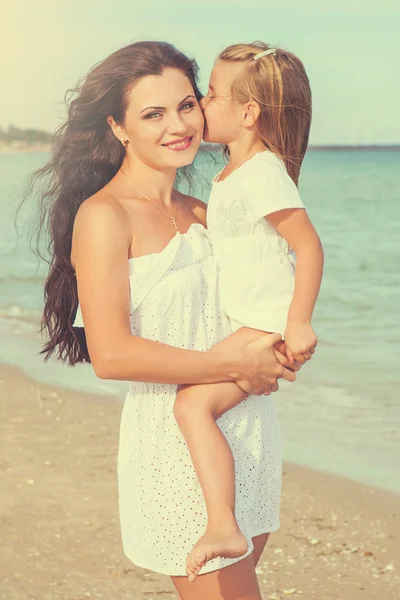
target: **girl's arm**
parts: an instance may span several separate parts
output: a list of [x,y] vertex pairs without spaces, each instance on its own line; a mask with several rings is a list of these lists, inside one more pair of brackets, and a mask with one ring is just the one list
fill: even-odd
[[[266,219],[286,241],[296,254],[296,262],[295,285],[292,301],[289,309],[285,337],[292,352],[301,353],[309,351],[310,347],[315,346],[317,340],[311,328],[311,319],[320,288],[323,270],[324,256],[321,241],[307,214],[304,209],[285,209],[268,215]],[[295,342],[291,345],[289,337],[296,337],[299,341]]]
[[242,388],[255,393],[261,393],[267,379],[285,376],[286,369],[276,361],[272,347],[276,340],[273,336],[269,336],[242,349],[223,353],[211,353],[185,350],[132,335],[130,327],[130,294],[128,253],[131,245],[130,230],[124,210],[117,203],[94,197],[82,203],[75,220],[72,244],[71,260],[76,273],[79,299],[83,317],[88,348],[94,370],[100,378],[165,383],[213,383],[225,381],[239,381]]

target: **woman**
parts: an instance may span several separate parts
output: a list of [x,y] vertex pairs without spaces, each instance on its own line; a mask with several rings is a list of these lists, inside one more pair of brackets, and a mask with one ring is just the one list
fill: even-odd
[[121,529],[125,553],[136,565],[169,575],[183,600],[234,598],[261,599],[254,567],[270,532],[278,526],[281,462],[278,425],[270,399],[250,397],[221,417],[218,424],[232,447],[237,470],[237,513],[241,528],[249,540],[249,549],[244,558],[210,560],[199,579],[191,585],[185,576],[185,558],[205,525],[206,513],[203,497],[185,444],[174,419],[173,408],[178,384],[234,382],[247,392],[268,394],[277,389],[278,376],[293,382],[296,374],[282,366],[286,359],[272,348],[280,338],[274,334],[243,347],[225,351],[215,346],[232,332],[219,304],[216,269],[205,225],[205,204],[174,189],[177,170],[192,162],[200,144],[204,125],[199,99],[196,64],[167,43],[141,42],[119,50],[93,69],[78,89],[69,107],[68,119],[55,135],[52,160],[39,174],[50,178],[44,193],[41,218],[48,222],[53,262],[46,282],[43,324],[50,338],[42,352],[73,364],[90,360],[98,377],[131,381],[122,416],[118,463]]

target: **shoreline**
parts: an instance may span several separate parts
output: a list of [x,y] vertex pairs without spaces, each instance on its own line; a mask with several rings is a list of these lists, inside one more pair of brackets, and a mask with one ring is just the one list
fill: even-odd
[[0,155],[5,154],[21,154],[30,153],[51,152],[51,144],[43,143],[39,143],[37,144],[26,144],[20,146],[6,145],[7,144],[0,145]]
[[[175,598],[168,578],[135,567],[123,555],[119,532],[116,467],[119,425],[122,404],[119,399],[78,392],[37,382],[15,367],[0,363],[3,457],[0,462],[4,483],[0,492],[0,501],[3,508],[3,542],[0,554],[0,573],[7,600],[21,600],[32,597],[55,600],[111,597],[115,600],[156,597],[162,600]],[[257,570],[264,599],[279,600],[290,597],[311,600],[395,600],[400,583],[399,495],[333,475],[288,463],[284,464],[281,529],[272,535]]]
[[[310,144],[306,152],[400,152],[400,144],[370,144],[366,145],[354,144],[350,145],[342,144]],[[50,143],[40,143],[36,144],[26,144],[16,145],[0,144],[0,155],[7,154],[43,153],[49,153],[52,147]],[[213,154],[221,154],[221,148],[209,144],[205,144],[200,147],[200,152],[210,152]]]
[[[338,391],[345,395],[352,392],[345,389],[339,390],[323,381],[318,383],[315,372],[308,380],[298,382],[296,391],[282,385],[275,407],[281,424],[284,460],[323,473],[328,473],[396,494],[400,494],[400,480],[397,467],[398,448],[392,447],[390,461],[385,457],[390,450],[389,446],[382,447],[379,458],[374,450],[374,438],[359,447],[358,454],[352,441],[354,436],[360,433],[350,428],[342,432],[337,428],[330,430],[327,425],[326,416],[330,410],[336,408],[332,403],[332,394],[337,399]],[[127,382],[101,380],[96,377],[90,365],[77,365],[73,370],[52,359],[46,364],[39,354],[40,344],[36,336],[25,339],[27,343],[21,346],[21,335],[14,336],[7,326],[7,320],[0,320],[0,335],[8,340],[7,351],[0,352],[0,361],[20,369],[23,373],[41,383],[104,397],[117,397],[119,402],[123,402],[127,391]],[[325,393],[328,406],[316,417],[312,412],[312,405],[314,401],[320,402]],[[308,405],[299,405],[297,399],[298,394],[308,396]],[[365,437],[375,435],[370,425],[365,430]],[[346,417],[347,412],[342,410],[336,418]]]

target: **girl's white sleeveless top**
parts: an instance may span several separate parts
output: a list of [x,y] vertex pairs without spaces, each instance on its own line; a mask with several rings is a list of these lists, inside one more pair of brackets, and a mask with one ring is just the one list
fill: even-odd
[[[118,459],[119,507],[123,546],[126,555],[135,565],[168,575],[185,576],[185,558],[206,528],[207,516],[203,495],[187,447],[173,415],[177,386],[170,384],[131,382],[122,413]],[[193,224],[186,234],[177,233],[161,252],[129,260],[131,299],[131,326],[132,334],[185,349],[205,351],[232,333],[229,322],[221,307],[218,288],[218,270],[213,255],[207,230],[200,224]],[[219,419],[218,424],[231,446],[235,461],[236,477],[236,512],[239,524],[249,541],[249,554],[252,549],[251,537],[278,529],[282,465],[280,434],[272,398],[251,396]],[[209,562],[201,572],[209,572],[229,565],[240,559],[219,558]],[[74,326],[83,326],[82,316],[78,310]]]
[[293,296],[294,284],[295,257],[287,243],[267,221],[264,217],[274,212],[291,208],[304,208],[296,186],[288,174],[282,161],[268,150],[257,154],[242,165],[224,180],[217,183],[218,176],[214,177],[207,213],[207,224],[216,260],[220,270],[220,292],[223,309],[230,318],[233,329],[245,326],[265,331],[284,334],[288,310]]

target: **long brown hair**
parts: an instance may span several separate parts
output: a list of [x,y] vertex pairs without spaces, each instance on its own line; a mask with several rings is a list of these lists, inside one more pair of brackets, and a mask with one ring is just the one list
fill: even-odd
[[[36,248],[39,255],[50,263],[48,275],[45,282],[44,295],[45,301],[41,327],[47,333],[48,339],[41,352],[46,360],[55,353],[57,358],[72,365],[79,362],[90,362],[84,329],[72,327],[78,306],[77,283],[70,259],[73,225],[78,210],[83,201],[102,189],[115,175],[123,162],[125,150],[113,134],[107,122],[107,116],[113,116],[117,123],[123,123],[127,107],[129,91],[138,80],[149,75],[161,75],[166,68],[179,69],[190,80],[198,101],[202,96],[198,87],[198,68],[196,63],[168,43],[147,41],[132,44],[119,50],[91,69],[87,75],[70,94],[67,104],[68,109],[67,118],[53,136],[51,160],[45,166],[34,173],[27,187],[24,200],[39,186],[39,214],[35,237],[37,241]],[[47,257],[39,250],[43,231],[47,239]],[[182,175],[190,180],[190,174],[185,167]]]
[[[249,44],[237,44],[229,46],[219,56],[219,60],[244,63],[244,69],[233,83],[232,90],[233,98],[240,103],[245,103],[251,100],[257,102],[260,108],[260,114],[256,124],[257,133],[264,146],[282,159],[290,176],[297,185],[301,166],[308,144],[312,113],[310,84],[303,64],[293,53],[259,41]],[[254,60],[255,55],[274,48],[275,52]]]

